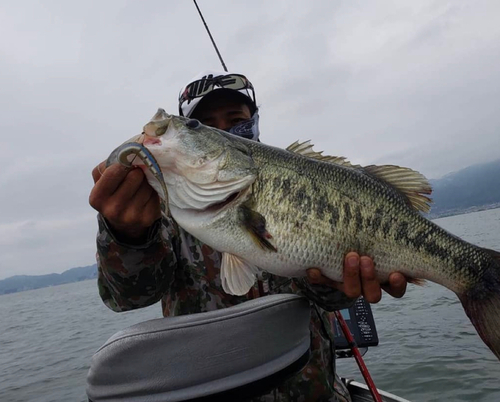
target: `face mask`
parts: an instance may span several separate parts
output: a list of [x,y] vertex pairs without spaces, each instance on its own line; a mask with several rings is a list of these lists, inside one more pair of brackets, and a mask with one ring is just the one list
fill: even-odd
[[251,119],[239,123],[228,130],[227,131],[232,134],[245,138],[256,141],[258,141],[260,133],[258,124],[259,122],[259,116],[257,110]]

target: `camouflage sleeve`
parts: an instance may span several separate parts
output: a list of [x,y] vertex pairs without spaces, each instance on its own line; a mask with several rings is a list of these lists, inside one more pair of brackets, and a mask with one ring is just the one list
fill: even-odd
[[177,235],[177,228],[173,221],[167,218],[157,221],[151,229],[146,243],[142,245],[129,245],[119,242],[113,234],[105,219],[99,213],[98,218],[97,253],[98,279],[98,287],[100,296],[107,307],[116,312],[126,311],[151,305],[159,301],[169,288],[177,262],[177,257],[174,252]]
[[304,296],[324,310],[329,311],[339,310],[351,307],[355,302],[357,298],[349,298],[342,292],[329,286],[312,284],[305,278],[297,278],[293,280]]

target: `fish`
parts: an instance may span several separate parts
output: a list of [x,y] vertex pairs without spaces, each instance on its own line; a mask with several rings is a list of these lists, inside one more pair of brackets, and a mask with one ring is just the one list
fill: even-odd
[[222,254],[220,277],[224,291],[230,294],[243,295],[254,285],[257,275],[263,271],[283,277],[304,277],[308,268],[317,267],[328,278],[341,282],[344,256],[351,251],[370,256],[374,261],[379,283],[386,283],[391,272],[401,272],[410,282],[419,283],[428,279],[455,292],[479,336],[500,360],[500,252],[471,244],[446,231],[423,216],[430,208],[432,189],[425,177],[412,169],[391,165],[355,166],[342,157],[328,156],[314,150],[310,142],[296,143],[284,149],[238,137],[221,130],[203,125],[199,121],[168,114],[161,108],[144,127],[140,143],[136,137],[118,148],[109,156],[108,163],[131,164],[131,156],[136,155],[135,165],[143,167],[148,181],[168,206],[167,212],[184,230]]

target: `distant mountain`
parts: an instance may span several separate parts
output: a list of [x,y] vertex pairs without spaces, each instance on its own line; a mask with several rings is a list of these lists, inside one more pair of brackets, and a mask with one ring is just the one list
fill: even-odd
[[97,264],[84,267],[78,267],[67,270],[60,274],[50,274],[33,276],[27,275],[18,275],[10,277],[0,281],[0,295],[5,294],[29,290],[75,282],[90,279],[97,278]]
[[433,218],[452,215],[469,212],[476,210],[486,209],[500,207],[500,159],[496,161],[467,167],[457,172],[451,173],[438,180],[430,180],[433,190],[432,198],[433,202],[430,217]]

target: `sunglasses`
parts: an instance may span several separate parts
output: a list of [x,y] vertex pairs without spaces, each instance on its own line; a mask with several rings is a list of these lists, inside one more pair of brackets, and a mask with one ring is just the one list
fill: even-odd
[[179,97],[179,107],[185,102],[189,102],[188,103],[194,99],[202,97],[209,93],[217,86],[217,87],[235,90],[239,90],[248,89],[252,91],[253,99],[255,104],[255,93],[252,85],[245,76],[238,74],[230,74],[228,75],[223,75],[215,77],[210,75],[199,80],[194,81],[190,83]]

